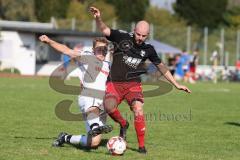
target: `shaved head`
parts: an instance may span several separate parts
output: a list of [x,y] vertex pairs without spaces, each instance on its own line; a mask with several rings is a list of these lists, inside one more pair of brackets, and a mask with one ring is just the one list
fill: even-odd
[[149,23],[143,20],[144,21],[139,21],[136,25],[134,31],[135,40],[136,44],[140,44],[139,45],[143,43],[147,38],[147,37],[149,34],[149,30],[150,26],[149,28]]
[[140,21],[136,24],[135,29],[135,30],[139,30],[143,31],[148,34],[149,32],[149,27],[150,29],[149,24],[147,21]]

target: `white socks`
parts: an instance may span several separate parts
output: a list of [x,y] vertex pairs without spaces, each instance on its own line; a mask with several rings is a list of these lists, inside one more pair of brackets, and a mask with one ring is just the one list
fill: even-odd
[[72,137],[70,139],[70,143],[75,145],[79,145],[80,144],[82,146],[87,146],[87,136],[85,135],[72,135]]

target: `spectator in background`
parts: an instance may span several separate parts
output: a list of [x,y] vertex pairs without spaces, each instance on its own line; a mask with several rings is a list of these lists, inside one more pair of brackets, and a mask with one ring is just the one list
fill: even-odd
[[176,63],[176,57],[171,54],[170,53],[168,60],[168,66],[170,71],[173,76],[175,75]]
[[174,76],[176,80],[182,80],[184,76],[183,66],[183,62],[181,58],[181,54],[177,54],[175,58],[176,58],[176,64],[175,75]]
[[235,66],[236,68],[236,80],[239,81],[240,81],[240,60],[239,58],[236,62]]
[[184,77],[183,78],[185,82],[188,82],[189,80],[190,75],[189,71],[190,67],[190,57],[187,51],[185,49],[182,53],[181,58],[180,58],[183,64],[182,68],[183,66]]
[[221,80],[224,81],[229,81],[230,73],[227,66],[224,66],[224,67],[221,72]]
[[176,56],[176,67],[175,76],[176,80],[182,80],[182,78],[185,82],[188,81],[189,77],[189,71],[190,57],[188,53],[184,50],[182,50],[184,51],[180,54]]
[[181,80],[184,79],[182,80],[187,81],[189,76],[189,69],[190,57],[188,53],[187,53],[184,49],[180,55],[177,55],[176,60],[176,73],[175,77],[177,80]]
[[191,56],[190,67],[190,76],[189,81],[190,83],[194,83],[196,80],[196,70],[198,63],[198,61],[199,57],[198,59],[199,55],[198,57],[199,52],[197,48],[193,53],[192,58]]
[[212,74],[211,72],[213,82],[216,83],[217,83],[217,69],[218,63],[219,55],[216,49],[215,49],[212,54],[210,58],[210,61],[212,61]]
[[240,60],[239,58],[236,62],[235,66],[236,68],[236,70],[240,71]]

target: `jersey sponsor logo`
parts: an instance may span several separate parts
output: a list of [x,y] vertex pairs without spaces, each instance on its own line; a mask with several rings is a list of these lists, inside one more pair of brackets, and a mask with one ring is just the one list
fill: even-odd
[[125,55],[123,57],[123,62],[129,66],[136,69],[137,67],[140,63],[142,59],[132,57]]
[[141,50],[140,54],[143,58],[145,55],[147,53],[143,50]]
[[122,51],[126,51],[130,50],[133,46],[133,42],[129,40],[123,40],[119,43],[118,48]]

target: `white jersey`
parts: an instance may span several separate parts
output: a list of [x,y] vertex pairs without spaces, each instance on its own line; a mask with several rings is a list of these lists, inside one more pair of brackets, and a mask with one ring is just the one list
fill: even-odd
[[[110,70],[110,63],[105,61],[101,61],[96,58],[93,54],[94,53],[87,51],[83,51],[85,52],[81,52],[81,56],[79,61],[78,61],[79,77],[80,80],[82,85],[82,91],[80,96],[78,96],[78,104],[82,113],[86,113],[90,107],[98,107],[100,111],[101,116],[100,117],[99,125],[101,125],[105,124],[106,120],[106,115],[108,115],[104,113],[103,100],[103,99],[105,95],[107,76],[108,77]],[[91,118],[90,120],[85,117],[84,117],[86,121],[86,125],[87,133],[90,129],[90,124]]]
[[105,91],[106,89],[106,84],[107,78],[109,74],[110,70],[110,66],[109,62],[105,61],[101,61],[96,58],[92,53],[93,52],[85,51],[81,53],[80,62],[78,62],[78,67],[80,71],[79,74],[79,78],[81,82],[83,88],[88,89],[92,89],[101,91]]
[[82,90],[81,94],[78,98],[78,103],[80,108],[82,112],[86,112],[90,107],[95,106],[99,108],[99,109],[103,111],[104,109],[102,103],[103,103],[103,99],[105,95],[107,77],[108,77],[110,70],[110,63],[105,61],[101,61],[96,58],[93,54],[94,53],[87,51],[85,51],[81,53],[80,61],[78,61],[79,76],[82,86]]

